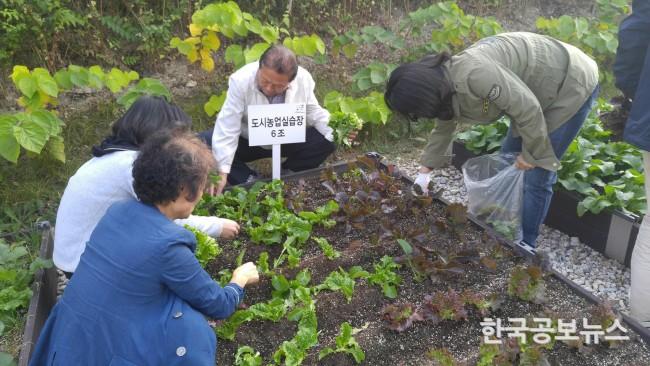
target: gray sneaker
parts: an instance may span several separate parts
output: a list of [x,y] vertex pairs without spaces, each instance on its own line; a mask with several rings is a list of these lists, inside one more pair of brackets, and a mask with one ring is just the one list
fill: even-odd
[[254,174],[250,174],[252,175],[249,175],[245,182],[246,183],[250,183],[256,181],[258,178],[258,176]]
[[522,240],[521,240],[514,243],[515,245],[515,249],[521,250],[529,255],[536,256],[536,247],[532,246],[524,241]]

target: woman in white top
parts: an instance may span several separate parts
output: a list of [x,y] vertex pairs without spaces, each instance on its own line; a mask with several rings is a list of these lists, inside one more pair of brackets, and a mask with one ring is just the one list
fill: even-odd
[[[93,158],[82,165],[70,179],[62,197],[57,214],[53,258],[55,265],[69,276],[74,272],[79,262],[80,257],[93,230],[110,205],[118,201],[136,197],[133,187],[132,166],[137,156],[139,148],[147,138],[156,132],[167,129],[190,130],[192,120],[178,107],[159,97],[144,96],[137,100],[120,119],[112,125],[112,134],[103,140],[100,145],[92,147]],[[187,224],[203,231],[213,237],[233,238],[239,231],[239,225],[231,220],[214,217],[191,216],[186,219],[176,221],[179,225]]]

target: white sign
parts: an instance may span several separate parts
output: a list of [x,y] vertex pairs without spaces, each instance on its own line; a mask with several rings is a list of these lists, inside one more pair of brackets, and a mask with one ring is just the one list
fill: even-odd
[[248,105],[248,138],[250,146],[271,145],[305,142],[306,130],[306,106],[304,103],[296,104],[286,104]]

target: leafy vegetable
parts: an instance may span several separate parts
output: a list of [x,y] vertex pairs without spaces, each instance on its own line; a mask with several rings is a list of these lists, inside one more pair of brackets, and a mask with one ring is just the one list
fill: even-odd
[[192,232],[195,235],[197,243],[195,254],[198,260],[202,267],[206,267],[207,263],[217,257],[222,252],[222,248],[218,244],[215,239],[211,237],[205,233],[188,225],[185,225],[185,228]]
[[340,334],[335,338],[336,348],[328,347],[325,348],[319,352],[319,360],[333,353],[341,352],[349,354],[353,356],[357,364],[361,363],[365,358],[365,354],[357,342],[353,335],[358,333],[362,329],[353,329],[351,325],[347,322],[341,323]]
[[340,111],[331,114],[329,122],[329,126],[334,130],[334,141],[339,146],[351,147],[352,143],[348,137],[349,133],[353,131],[360,131],[363,127],[363,122],[356,113],[345,113]]

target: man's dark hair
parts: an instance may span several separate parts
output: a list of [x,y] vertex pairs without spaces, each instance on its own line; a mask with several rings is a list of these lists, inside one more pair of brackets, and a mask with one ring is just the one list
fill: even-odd
[[293,81],[297,75],[298,67],[297,59],[294,53],[284,46],[275,44],[267,48],[261,56],[259,62],[259,68],[265,67],[271,69],[277,73],[280,74],[289,76],[289,81]]
[[385,102],[389,108],[406,115],[411,119],[424,118],[438,118],[447,120],[453,118],[453,110],[451,104],[451,99],[453,92],[450,84],[446,79],[443,69],[441,65],[451,57],[446,53],[427,56],[417,62],[407,63],[398,67],[391,73],[384,96]]
[[173,131],[166,131],[154,135],[146,141],[133,165],[132,175],[134,179],[133,188],[139,200],[147,205],[163,204],[173,201],[178,198],[184,187],[187,193],[186,199],[193,200],[199,195],[206,182],[210,170],[215,167],[216,163],[210,150],[205,143],[195,136],[187,132]]

